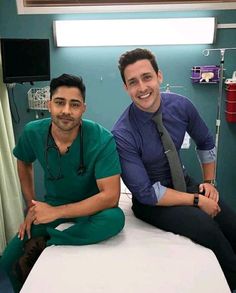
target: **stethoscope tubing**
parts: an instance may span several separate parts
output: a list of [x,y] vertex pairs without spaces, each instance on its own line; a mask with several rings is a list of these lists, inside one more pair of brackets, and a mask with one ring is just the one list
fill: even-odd
[[[52,124],[50,124],[49,127],[46,140],[45,153],[45,157],[46,167],[49,175],[48,179],[52,181],[63,179],[64,177],[62,173],[61,165],[59,162],[59,170],[58,175],[54,176],[51,171],[50,168],[48,158],[48,153],[50,149],[55,149],[58,155],[59,160],[61,158],[61,154],[59,149],[57,145],[56,144],[51,132]],[[79,166],[77,171],[77,175],[82,175],[86,172],[86,168],[84,164],[84,155],[83,136],[83,129],[82,122],[81,122],[79,134],[80,136],[80,159]],[[50,145],[50,140],[52,143],[52,145]]]

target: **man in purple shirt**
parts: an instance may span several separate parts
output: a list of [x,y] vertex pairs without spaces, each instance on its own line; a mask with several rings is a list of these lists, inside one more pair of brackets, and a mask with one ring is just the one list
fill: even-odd
[[[236,289],[236,213],[231,209],[219,198],[219,194],[215,186],[215,147],[213,139],[206,125],[193,105],[186,97],[171,93],[160,93],[160,85],[162,81],[162,75],[158,68],[154,55],[147,49],[136,49],[125,53],[119,59],[119,68],[125,88],[132,100],[131,104],[124,112],[114,126],[113,130],[122,166],[122,179],[131,192],[133,204],[132,208],[136,217],[161,229],[185,236],[202,245],[211,249],[215,254],[222,268],[231,290]],[[186,185],[186,193],[174,189],[169,164],[158,131],[152,118],[159,110],[162,114],[163,124],[171,136],[177,150],[179,153],[186,131],[196,143],[197,152],[203,171],[203,182],[199,184],[192,179],[183,167]]]

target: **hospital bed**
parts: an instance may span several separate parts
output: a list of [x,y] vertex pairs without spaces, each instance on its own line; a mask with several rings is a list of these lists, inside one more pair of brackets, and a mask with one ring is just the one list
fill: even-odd
[[122,232],[113,238],[95,245],[79,246],[51,246],[46,248],[37,261],[27,279],[20,293],[143,293],[231,293],[218,261],[212,251],[199,245],[184,237],[160,230],[135,218],[131,209],[131,198],[126,194],[121,194],[120,205],[126,216],[126,225]]

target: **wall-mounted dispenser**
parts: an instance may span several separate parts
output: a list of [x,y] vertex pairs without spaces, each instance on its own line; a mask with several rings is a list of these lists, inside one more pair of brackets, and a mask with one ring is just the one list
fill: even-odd
[[27,96],[28,94],[28,102],[29,110],[35,110],[36,112],[36,119],[40,118],[39,117],[38,111],[41,111],[48,110],[48,105],[47,107],[48,102],[50,99],[50,90],[49,86],[45,86],[47,87],[39,88],[32,88],[28,91]]
[[220,66],[214,65],[205,65],[203,66],[193,66],[192,69],[191,79],[193,83],[218,83],[220,79]]

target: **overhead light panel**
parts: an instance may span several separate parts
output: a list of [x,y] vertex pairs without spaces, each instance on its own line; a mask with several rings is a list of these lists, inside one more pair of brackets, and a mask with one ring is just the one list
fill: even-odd
[[204,17],[202,18],[179,18],[157,19],[123,19],[101,20],[62,20],[54,21],[53,25],[55,41],[58,47],[76,46],[80,47],[99,46],[124,46],[133,45],[137,46],[144,45],[169,45],[192,44],[212,44],[214,40],[216,21],[214,17]]

